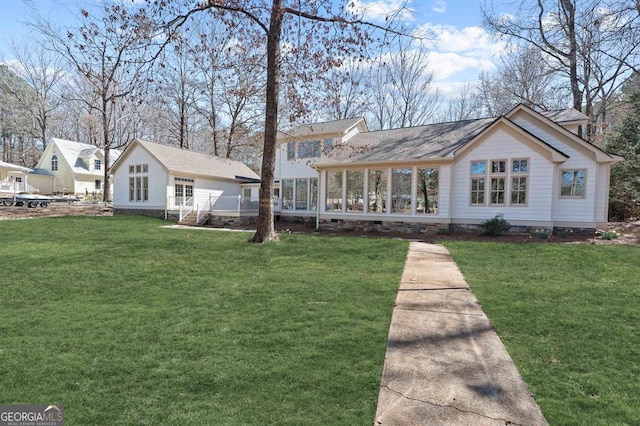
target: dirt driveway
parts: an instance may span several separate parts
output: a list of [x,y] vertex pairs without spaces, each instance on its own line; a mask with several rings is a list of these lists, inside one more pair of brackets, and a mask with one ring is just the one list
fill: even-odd
[[68,203],[66,202],[53,202],[46,208],[39,207],[35,208],[29,208],[26,206],[12,206],[8,207],[0,204],[0,220],[33,218],[42,217],[75,216],[111,216],[113,212],[111,207],[100,204]]

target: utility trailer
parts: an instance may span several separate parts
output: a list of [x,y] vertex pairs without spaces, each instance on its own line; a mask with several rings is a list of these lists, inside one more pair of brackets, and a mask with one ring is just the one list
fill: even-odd
[[53,198],[36,194],[16,194],[9,197],[4,197],[0,198],[2,205],[7,206],[21,206],[25,205],[29,208],[35,208],[39,206],[43,208],[48,207],[53,200]]

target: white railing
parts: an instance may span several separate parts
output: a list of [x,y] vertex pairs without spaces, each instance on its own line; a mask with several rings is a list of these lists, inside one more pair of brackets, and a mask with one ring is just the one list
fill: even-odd
[[[186,216],[195,211],[198,225],[210,214],[215,211],[219,212],[239,214],[246,213],[250,214],[257,213],[259,209],[259,197],[243,197],[242,195],[222,196],[217,196],[209,195],[209,199],[203,203],[194,203],[193,197],[188,199],[181,197],[169,196],[168,205],[165,214],[165,220],[168,216],[169,210],[178,211],[179,221],[182,221]],[[274,197],[274,211],[278,211],[279,201],[279,197]]]
[[182,201],[182,202],[179,206],[179,221],[181,221],[193,211],[194,209],[193,197],[190,198],[185,200],[184,197],[177,197],[180,199],[175,201]]
[[15,193],[22,192],[37,192],[36,188],[23,182],[18,182],[10,181],[6,179],[0,182],[0,190],[2,191]]

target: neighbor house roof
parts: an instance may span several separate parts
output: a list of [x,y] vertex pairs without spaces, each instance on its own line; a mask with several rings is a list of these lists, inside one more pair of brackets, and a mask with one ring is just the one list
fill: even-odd
[[[98,171],[87,169],[80,159],[85,158],[89,156],[96,151],[104,152],[103,150],[95,146],[83,143],[56,138],[51,138],[51,142],[58,148],[58,154],[60,154],[72,169],[73,173],[80,174],[89,174],[102,175],[103,171],[98,170]],[[114,164],[115,160],[121,155],[121,151],[114,149],[110,149],[110,164]]]
[[255,182],[259,181],[259,176],[245,164],[239,161],[218,157],[184,149],[136,139],[132,145],[137,143],[146,150],[168,170],[175,172],[213,177],[250,182]]
[[16,171],[29,172],[32,170],[29,168],[25,167],[5,162],[1,161],[0,162],[0,167],[7,169],[11,171]]
[[286,131],[279,131],[279,139],[299,138],[316,135],[344,133],[362,122],[362,123],[366,129],[366,124],[363,117],[355,117],[346,119],[323,122],[319,123],[303,124]]

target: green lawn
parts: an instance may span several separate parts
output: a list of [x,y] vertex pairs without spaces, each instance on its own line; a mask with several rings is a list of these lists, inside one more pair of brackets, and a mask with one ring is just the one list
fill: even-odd
[[447,246],[509,351],[551,425],[640,425],[640,247],[630,246],[483,243],[479,242],[444,242]]
[[373,422],[391,312],[406,255],[407,243],[399,240],[283,235],[281,243],[256,246],[246,243],[252,234],[159,228],[167,222],[146,218],[119,216],[108,218],[74,217],[11,221],[0,221],[2,280],[0,287],[0,404],[63,404],[67,425],[112,424],[217,424],[319,424],[369,425]]

